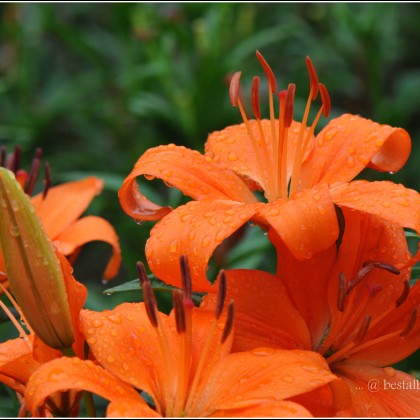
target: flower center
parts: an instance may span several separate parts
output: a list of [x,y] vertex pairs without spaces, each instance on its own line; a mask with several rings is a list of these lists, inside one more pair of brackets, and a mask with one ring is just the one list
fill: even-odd
[[396,275],[401,274],[397,268],[384,262],[376,261],[366,261],[355,277],[347,281],[343,273],[339,275],[337,298],[337,304],[338,314],[331,324],[328,332],[317,350],[319,353],[323,354],[330,365],[348,358],[353,354],[397,336],[403,339],[414,329],[418,314],[417,307],[412,308],[408,314],[406,324],[396,324],[394,331],[384,333],[370,334],[377,325],[406,301],[410,291],[410,285],[406,279],[403,283],[403,289],[400,296],[395,300],[394,305],[390,305],[381,312],[375,316],[366,313],[366,309],[372,303],[372,299],[382,291],[382,285],[365,283],[363,289],[364,293],[356,293],[357,288],[362,287],[361,283],[373,269],[380,269]]
[[[316,126],[322,114],[327,118],[330,111],[330,101],[327,89],[322,83],[318,83],[318,78],[310,57],[306,57],[306,62],[310,79],[310,91],[301,123],[298,129],[298,136],[294,156],[287,156],[292,149],[290,131],[293,122],[294,100],[296,87],[294,83],[289,84],[288,89],[278,92],[279,106],[277,117],[275,112],[274,99],[277,88],[277,83],[273,71],[259,51],[255,53],[268,80],[268,90],[271,134],[265,135],[261,121],[259,89],[260,85],[260,78],[255,76],[252,83],[251,92],[251,108],[257,124],[257,132],[254,131],[244,109],[240,93],[240,82],[241,72],[236,72],[232,77],[229,91],[231,104],[238,107],[247,130],[256,158],[262,178],[263,187],[267,201],[273,201],[280,198],[286,199],[302,189],[300,182],[300,175],[303,162]],[[307,125],[311,104],[317,97],[319,91],[321,95],[322,104],[311,125]]]
[[[29,172],[20,167],[21,161],[22,150],[20,146],[16,146],[13,152],[6,156],[6,147],[2,146],[0,149],[0,166],[8,169],[14,173],[17,180],[26,194],[31,196],[32,194],[40,174],[42,152],[41,148],[37,148],[34,155]],[[44,168],[45,173],[43,183],[43,198],[45,199],[48,191],[52,184],[50,167],[48,163],[45,163]]]
[[161,392],[161,401],[154,401],[157,411],[168,417],[179,416],[194,416],[208,381],[212,365],[217,362],[218,353],[214,351],[215,340],[220,340],[222,345],[231,334],[234,314],[233,301],[229,304],[223,331],[220,337],[217,333],[218,323],[223,312],[226,294],[226,278],[222,271],[221,276],[218,298],[215,315],[211,323],[197,363],[193,367],[193,342],[192,325],[194,304],[192,298],[192,286],[190,272],[186,256],[182,255],[180,261],[183,290],[173,290],[173,304],[177,334],[181,337],[180,344],[180,357],[175,362],[171,355],[167,331],[160,317],[151,285],[148,279],[143,265],[138,263],[139,278],[142,286],[145,306],[151,324],[155,329],[164,360],[164,377]]

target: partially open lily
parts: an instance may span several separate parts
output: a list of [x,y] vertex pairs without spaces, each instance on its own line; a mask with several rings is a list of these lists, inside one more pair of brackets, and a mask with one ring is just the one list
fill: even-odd
[[[81,246],[91,241],[100,241],[108,243],[112,248],[112,256],[105,269],[104,277],[107,281],[116,275],[120,266],[121,254],[118,237],[114,229],[107,220],[97,216],[90,216],[80,217],[87,208],[94,197],[102,191],[104,183],[100,178],[90,177],[81,180],[61,184],[57,186],[51,186],[51,179],[47,168],[44,183],[44,191],[32,197],[32,203],[45,228],[48,235],[60,252],[69,257],[76,256]],[[4,166],[14,172],[17,180],[27,195],[31,196],[36,182],[39,176],[40,168],[41,150],[36,151],[31,168],[29,172],[23,170],[19,167],[20,149],[16,148],[14,152],[6,158],[0,158],[0,166]],[[0,253],[0,272],[4,271],[4,262]],[[0,273],[0,281],[7,281]],[[2,147],[2,155],[5,155],[5,149]]]
[[[230,94],[232,103],[240,109],[244,122],[210,134],[205,147],[205,155],[173,144],[150,149],[140,157],[119,191],[121,205],[127,214],[138,220],[161,220],[153,229],[146,246],[148,263],[155,275],[175,285],[180,285],[180,274],[177,264],[179,256],[185,253],[194,257],[192,269],[195,290],[212,291],[206,276],[206,269],[209,259],[218,245],[249,220],[274,233],[281,248],[284,243],[296,259],[304,260],[326,249],[337,240],[339,233],[336,211],[337,206],[377,215],[385,220],[419,231],[420,195],[414,191],[388,181],[379,182],[351,181],[367,166],[383,171],[397,171],[405,164],[411,149],[411,139],[404,129],[382,125],[355,115],[345,114],[332,120],[314,137],[314,131],[321,114],[328,115],[330,108],[329,96],[324,85],[320,84],[311,61],[307,59],[310,82],[310,92],[302,122],[293,121],[293,112],[295,85],[291,84],[287,90],[279,93],[279,115],[275,117],[274,98],[277,88],[277,82],[271,69],[261,54],[256,53],[267,76],[270,106],[270,120],[261,120],[259,101],[259,77],[254,79],[251,94],[251,103],[255,119],[247,119],[239,93],[239,72],[232,79]],[[151,203],[140,191],[135,178],[142,175],[149,179],[156,177],[177,188],[195,200],[174,210]],[[312,125],[308,123],[310,105],[320,91],[322,102]],[[254,189],[264,190],[265,200],[258,202]]]
[[[236,301],[236,323],[233,348],[237,352],[264,345],[280,348],[310,349],[320,353],[329,364],[331,369],[340,379],[321,389],[295,400],[305,405],[315,414],[325,417],[338,415],[370,417],[375,416],[399,416],[416,417],[420,415],[420,393],[417,386],[408,385],[417,382],[413,376],[395,369],[390,366],[404,359],[420,347],[420,324],[418,317],[420,306],[420,282],[410,288],[409,281],[411,260],[403,230],[374,216],[345,210],[346,227],[338,253],[335,245],[305,261],[298,261],[285,246],[279,255],[278,276],[255,270],[226,270],[228,297]],[[216,297],[209,295],[204,303],[215,305]]]
[[[124,303],[110,311],[96,312],[85,310],[81,313],[82,328],[92,352],[97,360],[106,370],[102,374],[97,366],[95,373],[88,362],[78,361],[78,370],[74,371],[76,360],[64,359],[42,366],[31,378],[26,394],[29,409],[35,416],[37,407],[42,406],[44,399],[52,392],[65,389],[87,389],[111,400],[112,414],[151,417],[157,416],[174,417],[201,417],[212,416],[235,417],[242,416],[306,417],[311,415],[302,405],[285,400],[324,385],[336,378],[329,371],[323,359],[317,353],[298,350],[277,350],[265,347],[234,354],[230,353],[232,341],[233,315],[232,303],[224,310],[225,292],[221,286],[215,310],[209,311],[194,307],[191,297],[191,286],[188,266],[184,258],[182,265],[184,291],[174,291],[174,309],[169,316],[159,312],[149,283],[143,269],[141,273],[145,303]],[[111,396],[103,391],[103,384],[109,384],[108,388],[116,388],[121,381],[147,393],[153,401],[154,410],[140,403],[138,394],[129,391],[123,399],[120,393]],[[110,374],[116,375],[114,381]]]

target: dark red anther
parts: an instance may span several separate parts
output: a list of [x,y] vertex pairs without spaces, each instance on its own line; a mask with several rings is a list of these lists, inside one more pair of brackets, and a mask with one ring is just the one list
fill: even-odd
[[240,93],[240,82],[241,74],[243,74],[239,71],[240,72],[235,72],[230,81],[229,94],[231,105],[235,107],[238,106],[238,101]]
[[312,62],[308,55],[306,58],[306,63],[310,79],[310,81],[311,97],[312,101],[316,99],[318,92],[318,77],[316,71]]
[[227,339],[232,331],[234,319],[234,305],[233,301],[231,301],[228,307],[228,311],[226,321],[222,335],[221,340],[223,344]]
[[153,327],[158,328],[158,322],[156,310],[157,306],[156,300],[150,283],[148,280],[143,282],[142,286],[143,294],[143,298],[147,314],[150,321]]
[[289,83],[287,91],[287,95],[285,104],[284,125],[286,127],[290,127],[292,123],[293,119],[294,107],[294,99],[296,87],[297,86],[293,83]]
[[4,167],[6,162],[6,148],[5,146],[1,146],[0,151],[0,167]]
[[347,294],[356,287],[365,276],[371,271],[375,268],[383,269],[393,274],[399,275],[400,271],[395,267],[387,263],[378,261],[372,261],[368,260],[370,261],[366,261],[362,264],[362,268],[347,286]]
[[329,116],[331,108],[331,103],[329,94],[327,89],[324,84],[320,83],[319,84],[319,88],[321,96],[322,103],[324,108],[323,110],[323,114],[326,119]]
[[43,199],[45,199],[49,190],[52,185],[51,171],[50,168],[49,163],[45,163],[44,169],[45,171],[45,177],[43,183]]
[[415,325],[417,318],[418,312],[417,308],[413,308],[412,310],[410,319],[405,329],[400,333],[400,337],[404,337],[408,335],[411,332]]
[[339,275],[339,285],[337,297],[337,308],[339,312],[343,312],[344,310],[346,295],[346,281],[344,273],[341,272]]
[[372,318],[371,315],[366,315],[358,332],[357,333],[355,338],[354,341],[356,344],[360,343],[365,337],[368,331],[370,323]]
[[268,80],[271,92],[273,93],[277,91],[277,84],[276,79],[273,72],[271,68],[260,52],[257,49],[256,54],[256,55],[261,65]]
[[141,287],[145,281],[148,281],[148,279],[146,271],[144,264],[140,261],[139,260],[136,264],[136,267],[140,283]]
[[218,292],[217,302],[216,309],[216,319],[219,319],[222,313],[226,296],[226,276],[224,271],[223,269],[220,273],[219,287]]
[[190,269],[188,263],[188,259],[186,255],[181,255],[180,259],[181,275],[182,284],[184,301],[188,302],[192,302],[192,285],[191,274]]
[[408,281],[409,280],[404,280],[404,288],[401,294],[397,300],[395,301],[396,307],[398,307],[403,304],[406,300],[409,294],[410,290],[410,285]]
[[28,177],[26,181],[24,190],[26,194],[31,195],[34,189],[37,180],[38,180],[40,169],[42,153],[42,150],[38,147],[35,152],[34,159],[33,157],[31,168],[29,172]]
[[183,302],[182,292],[179,290],[174,290],[173,293],[173,306],[175,314],[176,326],[176,327],[178,334],[180,334],[185,333],[186,329],[186,320],[184,307]]
[[253,79],[251,90],[251,105],[253,113],[256,119],[259,120],[261,119],[260,104],[259,90],[260,86],[260,79],[257,75]]

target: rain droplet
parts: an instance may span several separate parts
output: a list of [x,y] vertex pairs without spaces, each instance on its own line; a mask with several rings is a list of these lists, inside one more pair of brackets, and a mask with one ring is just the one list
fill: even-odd
[[284,375],[281,379],[286,382],[289,383],[290,383],[294,382],[294,378],[292,376],[286,375],[285,377]]
[[107,319],[113,323],[120,324],[122,321],[121,316],[118,314],[112,314],[107,316]]
[[327,141],[329,141],[333,139],[336,135],[337,133],[337,129],[335,128],[330,128],[325,134],[324,136]]
[[102,326],[103,324],[103,322],[101,320],[97,319],[96,319],[92,321],[92,326],[96,328],[98,328]]
[[150,174],[144,174],[144,176],[147,180],[151,181],[151,180],[155,179],[155,176]]
[[108,355],[107,357],[107,361],[111,363],[113,363],[115,361],[115,357],[112,355]]
[[396,374],[396,372],[394,368],[390,367],[386,367],[382,369],[384,370],[384,371],[387,376],[394,377]]
[[230,152],[228,156],[228,158],[230,161],[234,161],[238,160],[238,157],[236,153],[234,152]]
[[17,237],[20,235],[20,231],[18,227],[19,226],[13,225],[12,225],[9,231],[12,236]]

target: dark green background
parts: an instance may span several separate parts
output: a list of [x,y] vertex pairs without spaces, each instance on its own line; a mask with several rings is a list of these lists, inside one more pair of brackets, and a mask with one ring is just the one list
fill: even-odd
[[[118,189],[140,155],[149,147],[172,142],[202,151],[208,133],[240,121],[237,110],[230,107],[226,80],[230,73],[243,70],[242,84],[247,93],[254,74],[262,75],[254,51],[259,48],[275,71],[282,89],[291,81],[297,84],[295,118],[300,119],[309,88],[304,56],[309,55],[316,66],[320,80],[328,87],[332,102],[331,118],[345,112],[356,113],[382,123],[403,127],[412,135],[413,152],[405,168],[396,175],[365,173],[364,178],[389,179],[419,190],[420,140],[420,56],[417,49],[420,44],[420,4],[314,3],[195,3],[59,4],[2,4],[0,9],[0,143],[6,145],[11,152],[16,144],[22,145],[24,162],[28,165],[36,148],[41,147],[52,168],[54,184],[94,174],[105,179],[105,190],[90,206],[88,213],[101,215],[112,223],[121,239],[123,263],[119,276],[111,285],[123,283],[135,277],[135,261],[144,259],[144,245],[152,224],[137,225],[122,212],[117,197]],[[111,308],[121,301],[140,299],[140,291],[104,296],[100,277],[109,248],[101,243],[86,246],[76,265],[76,278],[88,283],[90,292],[88,306],[96,309]],[[249,229],[252,239],[231,253],[226,262],[227,266],[256,267],[273,270],[274,255],[264,237]],[[178,205],[184,198],[175,189],[168,190],[157,182],[147,186],[146,195],[160,203]],[[2,386],[0,390],[0,416],[14,416],[18,412],[14,395]],[[1,340],[17,335],[8,323],[0,325]],[[418,358],[413,357],[403,367],[408,370],[418,369]],[[257,239],[259,253],[253,250]]]

